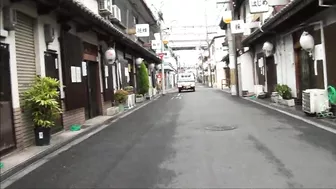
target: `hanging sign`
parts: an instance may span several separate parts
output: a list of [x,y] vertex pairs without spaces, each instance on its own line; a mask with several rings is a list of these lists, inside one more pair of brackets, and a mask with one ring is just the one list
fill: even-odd
[[237,34],[244,33],[245,29],[245,25],[244,20],[233,20],[233,22],[232,20],[230,24],[231,26],[231,33],[233,34]]
[[269,5],[268,0],[249,0],[249,4],[250,12],[251,14],[260,13],[268,12],[269,10]]
[[229,24],[232,20],[232,12],[230,11],[224,11],[223,16],[223,22],[227,24]]
[[148,37],[150,35],[149,28],[149,24],[137,24],[136,27],[136,36],[139,37]]
[[161,41],[159,40],[152,40],[151,43],[151,47],[153,50],[157,50],[161,49]]

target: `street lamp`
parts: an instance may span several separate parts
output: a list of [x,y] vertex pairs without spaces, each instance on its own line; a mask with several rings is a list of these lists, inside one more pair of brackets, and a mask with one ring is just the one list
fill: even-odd
[[305,51],[309,52],[309,54],[312,58],[313,55],[314,45],[315,44],[313,36],[309,34],[310,33],[304,31],[301,36],[299,41],[301,46]]
[[139,69],[144,59],[142,58],[137,58],[135,64],[136,62],[136,64]]
[[116,53],[115,49],[111,48],[107,49],[109,50],[106,50],[105,54],[105,58],[108,64],[114,64],[116,59]]

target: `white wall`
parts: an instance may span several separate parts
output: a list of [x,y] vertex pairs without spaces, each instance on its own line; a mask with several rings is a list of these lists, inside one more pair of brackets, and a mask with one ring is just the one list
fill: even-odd
[[98,15],[99,14],[98,9],[98,5],[97,0],[77,0],[80,2],[88,8],[93,12]]
[[254,90],[254,81],[253,68],[254,70],[253,64],[253,60],[252,53],[250,52],[246,52],[240,56],[241,68],[242,90],[246,90],[249,92],[253,92]]
[[293,97],[297,97],[296,90],[296,83],[295,66],[294,51],[293,40],[291,35],[286,35],[288,36],[277,38],[276,45],[276,50],[274,55],[275,61],[277,65],[277,80],[279,84],[285,84],[289,86],[292,90],[292,93]]
[[222,85],[221,82],[222,84],[222,79],[225,79],[225,72],[224,68],[225,64],[224,62],[220,62],[216,64],[216,87],[220,89],[221,89]]

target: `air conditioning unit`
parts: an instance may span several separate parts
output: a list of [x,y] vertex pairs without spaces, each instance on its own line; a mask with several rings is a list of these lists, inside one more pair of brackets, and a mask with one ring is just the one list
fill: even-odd
[[17,23],[17,17],[16,10],[13,9],[9,7],[4,7],[3,10],[3,27],[4,29],[9,31],[14,30]]
[[111,17],[110,15],[111,19],[115,19],[121,22],[121,12],[120,8],[116,5],[113,5],[112,8],[112,13]]
[[49,24],[44,24],[44,30],[45,42],[48,44],[54,41],[55,37],[55,29]]
[[306,113],[310,114],[319,113],[326,111],[330,108],[329,105],[328,93],[327,90],[321,89],[308,89],[302,92],[302,110]]
[[108,16],[112,14],[112,0],[99,0],[98,2],[98,6],[99,12],[102,16]]

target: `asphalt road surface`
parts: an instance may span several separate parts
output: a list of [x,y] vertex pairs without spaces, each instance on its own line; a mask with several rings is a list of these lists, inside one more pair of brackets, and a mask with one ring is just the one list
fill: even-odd
[[[200,86],[195,92],[175,93],[168,94],[141,109],[111,125],[102,131],[79,144],[60,154],[14,183],[8,187],[13,189],[24,188],[252,188],[336,188],[336,135],[241,99],[233,97],[220,91]],[[232,129],[225,131],[217,131],[222,129]]]

